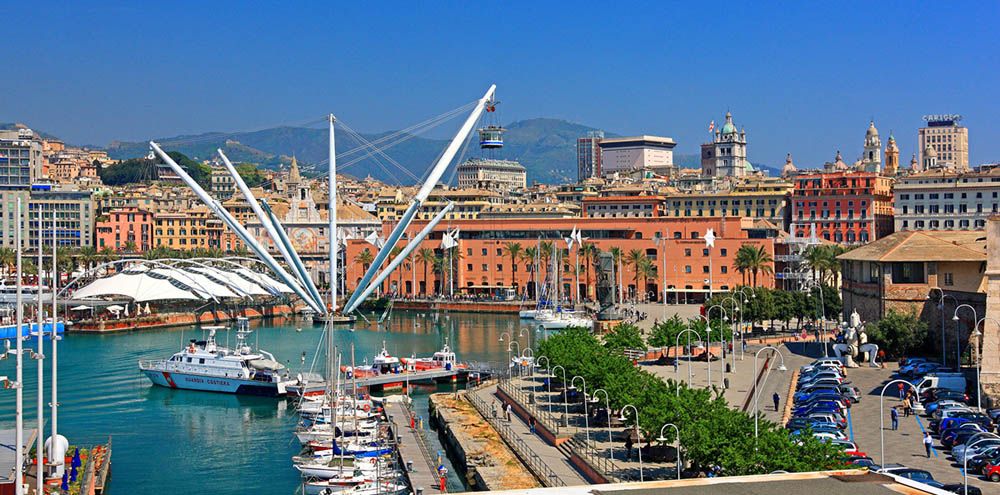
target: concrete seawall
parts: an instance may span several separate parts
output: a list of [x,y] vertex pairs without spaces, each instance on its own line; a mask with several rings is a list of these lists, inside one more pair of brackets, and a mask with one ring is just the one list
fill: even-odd
[[438,432],[440,439],[454,466],[462,472],[475,491],[507,490],[540,487],[540,484],[507,446],[499,435],[479,414],[476,410],[464,397],[464,391],[457,394],[450,393],[433,394],[430,398],[430,420]]

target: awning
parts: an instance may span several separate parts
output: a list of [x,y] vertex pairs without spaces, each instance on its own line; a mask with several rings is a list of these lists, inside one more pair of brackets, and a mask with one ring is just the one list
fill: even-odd
[[70,308],[70,310],[74,311],[78,311],[94,309],[93,307],[85,305],[82,305]]

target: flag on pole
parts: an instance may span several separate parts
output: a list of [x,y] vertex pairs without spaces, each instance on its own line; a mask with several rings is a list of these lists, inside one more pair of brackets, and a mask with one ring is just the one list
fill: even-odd
[[572,231],[569,236],[570,237],[564,238],[564,239],[567,244],[567,249],[571,250],[575,241],[576,237],[576,227],[574,226]]
[[376,232],[372,232],[372,233],[368,235],[364,240],[369,243],[378,248],[382,248],[382,241]]
[[582,246],[584,239],[582,236],[582,231],[580,230],[576,230],[575,236],[575,240],[578,246]]
[[706,233],[705,238],[706,246],[710,248],[714,247],[714,243],[716,239],[716,237],[714,233],[714,229],[709,228]]
[[455,233],[451,232],[446,232],[443,236],[441,245],[442,249],[450,249],[457,246],[458,244],[454,237]]
[[715,127],[715,125],[714,120],[712,120],[709,125],[708,130],[710,133],[714,131]]

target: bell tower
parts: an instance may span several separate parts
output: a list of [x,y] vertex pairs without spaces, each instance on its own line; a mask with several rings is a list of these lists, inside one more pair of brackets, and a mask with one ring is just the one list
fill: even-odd
[[892,133],[890,134],[885,151],[885,160],[884,175],[891,176],[897,175],[899,168],[899,149]]
[[864,153],[862,159],[862,165],[865,172],[881,172],[882,167],[881,150],[881,141],[877,130],[872,120],[866,132],[864,144]]

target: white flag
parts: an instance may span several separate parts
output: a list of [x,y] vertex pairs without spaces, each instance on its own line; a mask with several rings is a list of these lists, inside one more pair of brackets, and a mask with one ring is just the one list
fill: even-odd
[[708,229],[704,238],[706,243],[706,246],[710,248],[714,247],[714,243],[716,239],[714,232],[712,228]]
[[450,249],[457,246],[458,244],[452,236],[452,234],[446,232],[443,236],[441,245],[442,249]]
[[576,243],[580,246],[582,246],[584,239],[582,236],[582,231],[578,230],[577,229],[575,237]]
[[367,242],[380,249],[382,242],[377,233],[373,232],[365,238],[366,242]]

